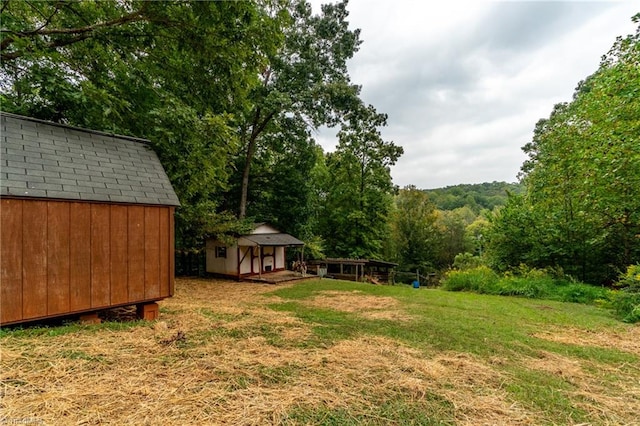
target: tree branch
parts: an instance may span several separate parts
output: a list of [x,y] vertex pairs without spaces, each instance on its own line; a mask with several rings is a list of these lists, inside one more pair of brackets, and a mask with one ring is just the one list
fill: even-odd
[[43,35],[70,34],[82,34],[94,31],[101,28],[111,27],[132,22],[140,21],[145,19],[143,15],[143,10],[142,9],[109,21],[86,26],[85,27],[52,29],[46,30],[36,30],[17,33],[22,36]]
[[138,10],[123,16],[105,22],[101,22],[82,27],[68,28],[57,28],[47,29],[45,28],[50,22],[53,17],[59,10],[58,6],[50,17],[44,16],[42,12],[29,3],[28,4],[33,8],[45,19],[45,23],[38,28],[28,31],[15,32],[9,31],[2,31],[7,34],[0,44],[0,59],[5,60],[13,60],[35,50],[33,47],[28,47],[22,50],[18,50],[11,52],[5,52],[18,38],[22,37],[30,39],[34,39],[45,36],[67,35],[73,37],[67,38],[55,38],[49,42],[44,44],[45,49],[53,49],[66,46],[89,38],[98,30],[104,28],[109,28],[134,22],[141,21],[147,18],[144,16],[145,4]]

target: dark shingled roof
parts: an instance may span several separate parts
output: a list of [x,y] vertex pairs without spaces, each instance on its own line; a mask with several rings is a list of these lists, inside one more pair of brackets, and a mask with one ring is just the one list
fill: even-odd
[[0,160],[0,195],[5,196],[33,197],[127,203],[179,206],[179,201],[167,176],[157,156],[147,144],[146,140],[77,128],[2,112],[1,117]]
[[303,246],[304,244],[302,241],[288,234],[284,233],[269,233],[265,234],[252,234],[244,235],[240,238],[248,240],[258,245],[263,246]]

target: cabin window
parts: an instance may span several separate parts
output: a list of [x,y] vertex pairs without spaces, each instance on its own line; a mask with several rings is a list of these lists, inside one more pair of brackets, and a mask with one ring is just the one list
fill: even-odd
[[227,258],[227,247],[225,246],[216,246],[215,255],[216,258]]

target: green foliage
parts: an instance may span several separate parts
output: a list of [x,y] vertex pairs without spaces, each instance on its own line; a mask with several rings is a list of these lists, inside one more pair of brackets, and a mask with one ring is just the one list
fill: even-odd
[[499,275],[486,266],[482,266],[465,270],[454,270],[447,272],[442,282],[442,289],[452,291],[469,291],[477,293],[551,300],[565,302],[589,304],[607,304],[611,297],[611,290],[586,284],[574,282],[562,276],[557,277],[555,273],[537,269],[530,269],[523,265],[517,271]]
[[640,322],[640,264],[628,266],[626,273],[621,274],[620,278],[616,285],[620,290],[615,293],[612,302],[612,306],[618,317],[620,317],[623,321],[633,323]]
[[[347,18],[346,1],[321,6],[321,14],[314,15],[310,4],[305,0],[291,0],[269,4],[279,30],[278,45],[265,53],[265,64],[258,72],[259,84],[248,94],[246,108],[238,113],[242,150],[238,163],[238,217],[243,218],[250,213],[249,204],[261,199],[250,194],[250,182],[260,176],[261,171],[256,175],[252,169],[263,155],[267,155],[285,138],[294,137],[297,144],[310,141],[309,129],[315,129],[322,125],[335,126],[343,120],[343,115],[359,105],[359,88],[351,84],[346,63],[356,52],[360,43],[358,30],[350,30]],[[293,151],[289,157],[289,164],[295,158],[304,158],[304,153]],[[303,169],[296,172],[303,175],[309,170]],[[296,187],[290,186],[289,191]]]
[[477,268],[482,265],[482,259],[478,256],[474,256],[472,253],[466,252],[465,253],[461,253],[455,256],[453,264],[453,267],[458,270],[464,270]]
[[556,105],[549,118],[537,122],[532,142],[523,148],[530,158],[522,166],[522,177],[527,193],[520,197],[512,197],[492,220],[489,261],[495,268],[506,269],[522,262],[534,267],[560,266],[569,274],[586,282],[600,284],[614,281],[618,271],[640,259],[640,199],[637,195],[640,184],[640,139],[640,26],[636,34],[618,39],[595,73],[579,84],[571,102]]
[[493,290],[499,280],[499,276],[492,270],[484,265],[479,267],[467,270],[451,270],[446,273],[442,281],[442,289],[449,291],[470,291],[482,294],[495,294]]
[[390,245],[392,249],[387,251],[388,255],[385,257],[399,263],[401,269],[414,271],[418,269],[423,271],[434,266],[434,260],[437,256],[436,249],[436,242],[437,236],[436,227],[437,213],[434,206],[425,192],[417,189],[413,186],[409,186],[400,190],[395,197],[394,207],[390,216],[391,224],[391,232]]
[[457,254],[466,252],[472,250],[472,242],[467,238],[466,231],[467,227],[476,220],[476,216],[470,208],[466,206],[452,210],[438,211],[436,223],[436,232],[437,238],[435,243],[437,248],[437,255],[435,261],[436,265],[440,268],[446,268],[452,265]]
[[483,210],[493,210],[498,207],[503,206],[506,202],[508,193],[515,194],[520,194],[524,191],[524,187],[519,183],[494,182],[489,183],[475,184],[463,184],[434,189],[424,190],[438,210],[454,210],[463,207],[469,207],[477,216]]
[[327,254],[336,257],[369,258],[379,258],[383,252],[383,247],[389,235],[389,223],[388,218],[392,208],[394,188],[389,169],[403,153],[403,149],[391,142],[383,140],[378,129],[386,124],[387,115],[378,113],[371,105],[367,106],[360,104],[358,108],[346,114],[347,123],[338,134],[339,144],[335,152],[328,154],[326,161],[328,173],[326,183],[326,194],[320,219],[320,226],[327,245]]

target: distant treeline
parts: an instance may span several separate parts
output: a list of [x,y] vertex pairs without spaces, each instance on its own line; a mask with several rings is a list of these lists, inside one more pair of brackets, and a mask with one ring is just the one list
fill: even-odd
[[431,202],[434,203],[437,209],[450,211],[466,206],[470,208],[474,213],[478,214],[483,210],[492,210],[496,207],[505,205],[507,200],[508,194],[521,194],[525,191],[523,185],[517,183],[495,182],[476,184],[461,184],[435,189],[428,189],[423,191],[427,194]]

